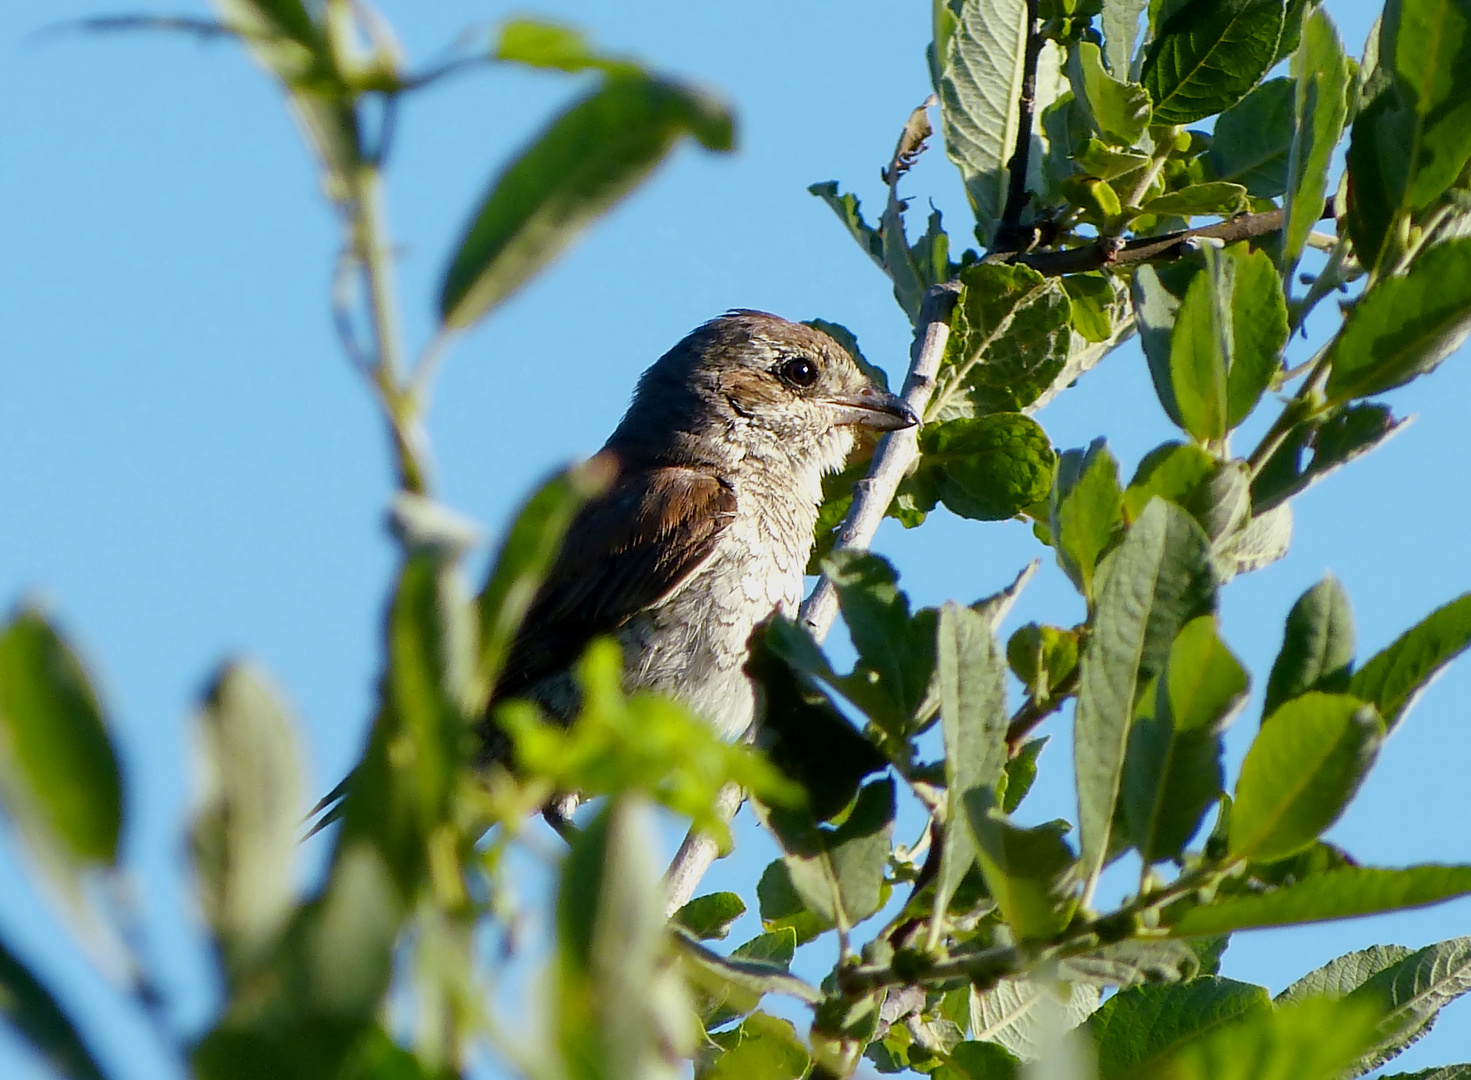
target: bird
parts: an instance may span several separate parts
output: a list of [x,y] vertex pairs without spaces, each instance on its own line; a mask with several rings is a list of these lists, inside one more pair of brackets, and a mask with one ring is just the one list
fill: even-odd
[[[779,611],[794,616],[801,598],[825,476],[844,467],[862,434],[914,427],[919,419],[901,399],[873,381],[837,341],[819,329],[760,311],[737,309],[704,323],[671,348],[642,375],[626,413],[600,452],[614,479],[573,518],[560,550],[507,654],[492,695],[492,705],[508,698],[530,699],[564,724],[575,717],[580,700],[572,666],[594,636],[612,635],[623,650],[625,691],[658,691],[679,700],[726,738],[736,737],[757,717],[757,691],[743,669],[754,627]],[[491,708],[482,724],[483,758],[505,760],[510,749],[506,736],[495,728]]]

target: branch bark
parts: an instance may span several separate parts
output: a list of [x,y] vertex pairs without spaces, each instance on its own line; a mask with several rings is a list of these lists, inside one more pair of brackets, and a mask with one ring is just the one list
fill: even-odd
[[[878,444],[866,477],[855,486],[854,499],[837,541],[836,549],[867,549],[903,479],[918,458],[917,428],[888,433]],[[935,388],[935,382],[950,333],[949,319],[960,290],[956,282],[931,287],[922,304],[911,351],[911,365],[900,396],[916,415],[922,416]],[[719,852],[713,840],[692,830],[685,839],[666,873],[666,915],[671,915],[688,901]],[[831,581],[824,574],[802,605],[797,617],[819,641],[826,636],[838,612],[837,593]],[[720,794],[715,808],[725,822],[732,818],[743,800],[743,793],[737,785],[728,785]],[[754,742],[754,726],[742,735],[741,742]]]
[[1027,33],[1023,64],[1023,81],[1018,104],[1018,126],[1015,150],[1008,163],[1009,181],[1008,196],[995,237],[995,248],[999,251],[1013,251],[1025,246],[1021,218],[1030,197],[1027,188],[1027,179],[1033,130],[1037,68],[1045,39],[1039,31],[1039,0],[1027,0]]
[[1226,243],[1255,238],[1280,230],[1284,212],[1277,210],[1264,213],[1243,215],[1214,224],[1153,237],[1139,238],[1120,245],[1102,241],[1075,248],[1053,251],[1004,253],[992,261],[1029,266],[1048,277],[1098,270],[1107,267],[1124,267],[1146,262],[1172,261],[1191,252],[1191,242],[1197,238],[1214,238]]

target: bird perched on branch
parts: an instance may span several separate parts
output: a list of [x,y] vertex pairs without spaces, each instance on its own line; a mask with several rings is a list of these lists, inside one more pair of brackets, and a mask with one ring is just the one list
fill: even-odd
[[[760,312],[739,309],[694,330],[643,374],[629,410],[601,452],[612,461],[616,476],[608,490],[581,510],[513,645],[493,696],[533,699],[558,718],[569,721],[577,710],[577,690],[570,669],[592,636],[614,634],[624,649],[626,688],[664,691],[683,701],[728,737],[743,731],[755,714],[755,690],[742,670],[754,626],[777,610],[795,614],[812,545],[823,476],[842,467],[855,445],[857,430],[888,431],[915,425],[918,419],[900,399],[875,384],[836,341],[819,330]],[[504,735],[486,723],[486,757],[504,756]]]

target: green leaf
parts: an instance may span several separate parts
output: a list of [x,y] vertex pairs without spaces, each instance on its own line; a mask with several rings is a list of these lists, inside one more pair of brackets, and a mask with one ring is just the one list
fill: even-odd
[[105,1076],[70,1019],[51,993],[7,947],[0,943],[0,1014],[10,1029],[32,1047],[45,1064],[51,1075],[68,1080],[105,1080]]
[[952,28],[943,44],[937,40],[940,77],[937,89],[941,107],[942,131],[948,155],[960,170],[977,223],[977,234],[983,244],[990,244],[1007,197],[1008,179],[1007,165],[1015,149],[1019,119],[1018,105],[1024,77],[1023,62],[1028,25],[1026,0],[945,0],[945,8],[953,14]]
[[1340,998],[1351,992],[1377,973],[1411,955],[1412,950],[1398,945],[1375,945],[1367,949],[1351,952],[1335,959],[1297,980],[1275,998],[1275,1004],[1283,1005],[1314,997]]
[[716,1042],[725,1049],[708,1068],[696,1068],[696,1080],[797,1080],[805,1074],[811,1058],[790,1021],[761,1013],[757,1013],[747,1018],[736,1030],[715,1037]]
[[1278,78],[1264,82],[1239,102],[1218,116],[1214,129],[1208,161],[1217,179],[1241,184],[1254,198],[1274,198],[1282,196],[1287,186],[1290,152],[1294,134],[1294,101],[1295,85],[1292,80]]
[[[1277,507],[1338,469],[1381,445],[1409,421],[1397,420],[1388,406],[1378,403],[1357,403],[1339,406],[1318,422],[1300,424],[1291,431],[1281,447],[1261,470],[1252,486],[1253,505],[1257,514]],[[1310,441],[1313,449],[1311,458],[1304,467],[1301,461],[1304,450]]]
[[911,490],[925,489],[930,505],[937,499],[957,515],[974,520],[992,521],[1010,518],[1045,498],[1050,487],[1056,457],[1044,430],[1036,421],[1019,413],[992,413],[980,416],[954,419],[925,426],[919,437],[920,461],[916,472],[906,483]]
[[857,197],[849,193],[840,194],[836,180],[812,184],[808,188],[809,193],[821,199],[834,211],[849,233],[880,269],[887,271],[884,257],[883,240],[878,231],[864,220]]
[[771,932],[788,929],[794,934],[794,946],[814,940],[832,925],[808,907],[796,889],[787,865],[781,858],[768,865],[758,882],[757,894],[763,928]]
[[838,829],[810,825],[784,813],[772,812],[768,819],[786,853],[784,858],[794,889],[808,907],[826,924],[850,928],[878,911],[882,905],[895,809],[895,789],[892,780],[881,780],[863,787],[848,817]]
[[970,996],[970,1025],[972,1038],[981,1041],[994,1041],[1025,1062],[1046,1055],[1061,1033],[1077,1026],[1098,1007],[1100,996],[1098,988],[1082,984],[1068,984],[1019,977],[1001,979],[994,986],[984,989],[972,986]]
[[1227,382],[1232,326],[1230,299],[1234,291],[1233,266],[1207,247],[1207,270],[1193,278],[1176,314],[1170,347],[1170,383],[1185,431],[1201,443],[1222,439],[1229,429],[1227,414]]
[[1146,505],[1155,497],[1163,498],[1188,510],[1193,507],[1196,494],[1221,465],[1216,458],[1194,444],[1171,442],[1160,445],[1144,457],[1123,496],[1124,511],[1130,520],[1137,520]]
[[1220,977],[1206,977],[1175,985],[1145,985],[1123,990],[1106,1002],[1087,1022],[1097,1052],[1099,1080],[1122,1080],[1150,1074],[1181,1047],[1249,1015],[1270,1013],[1271,1002],[1265,988]]
[[1294,89],[1293,102],[1293,131],[1284,192],[1283,246],[1280,263],[1285,277],[1290,277],[1309,235],[1323,211],[1331,156],[1340,139],[1347,114],[1351,75],[1348,61],[1331,19],[1322,7],[1315,6],[1302,19],[1302,40],[1291,62]]
[[604,492],[616,474],[617,464],[611,457],[600,455],[547,481],[521,505],[492,563],[492,569],[476,602],[479,626],[479,652],[476,675],[480,697],[487,698],[501,670],[504,660],[541,584],[554,562],[566,531],[577,511],[592,497]]
[[1180,1080],[1337,1080],[1373,1038],[1375,1011],[1361,1002],[1313,999],[1278,1010],[1254,1010],[1234,1023],[1220,1026],[1199,1039],[1188,1042],[1161,1064],[1161,1073]]
[[1169,369],[1172,394],[1185,429],[1201,441],[1217,440],[1247,417],[1280,369],[1280,354],[1288,339],[1288,320],[1281,284],[1269,256],[1240,244],[1224,251],[1205,249],[1206,271],[1195,275],[1178,310],[1171,336]]
[[1146,263],[1135,270],[1131,283],[1131,295],[1142,346],[1149,364],[1151,376],[1162,407],[1173,423],[1183,427],[1181,413],[1171,385],[1170,370],[1172,351],[1172,334],[1181,298],[1185,295],[1186,283],[1180,280],[1180,273],[1167,267],[1163,273],[1151,264]]
[[81,903],[80,878],[85,871],[115,864],[124,811],[120,774],[99,700],[79,657],[37,609],[22,609],[0,633],[0,802],[31,855],[72,903]]
[[1350,311],[1328,352],[1332,367],[1325,392],[1333,403],[1384,393],[1432,370],[1464,341],[1471,330],[1471,238],[1448,241],[1431,248],[1416,259],[1405,276],[1382,280],[1369,290]]
[[1000,412],[1018,412],[1035,402],[1064,368],[1071,343],[1071,305],[1066,291],[1057,278],[1047,278],[1028,267],[980,264],[961,272],[962,291],[952,318],[952,333],[938,378],[936,391],[924,418],[928,422]]
[[1376,705],[1388,730],[1392,730],[1428,685],[1449,662],[1471,645],[1471,593],[1440,608],[1373,657],[1349,680],[1348,691]]
[[1013,672],[1022,683],[1028,695],[1040,698],[1050,697],[1054,687],[1074,671],[1078,661],[1080,638],[1078,631],[1030,623],[1017,630],[1008,641],[1007,658]]
[[1188,911],[1168,928],[1174,936],[1213,934],[1237,930],[1333,920],[1421,907],[1471,893],[1471,867],[1429,864],[1400,869],[1345,867],[1316,874],[1266,894],[1229,897]]
[[[1321,582],[1304,593],[1289,612],[1284,631],[1284,639],[1270,674],[1263,705],[1263,717],[1269,717],[1284,703],[1309,691],[1343,692],[1349,687],[1349,673],[1355,650],[1355,631],[1349,600],[1340,582],[1329,573]],[[1365,700],[1374,701],[1373,695],[1355,694]]]
[[1184,625],[1171,647],[1163,676],[1158,679],[1153,702],[1140,703],[1146,713],[1135,720],[1130,737],[1123,781],[1123,803],[1131,841],[1148,864],[1177,856],[1198,829],[1208,809],[1218,800],[1223,782],[1221,733],[1245,701],[1250,681],[1243,667],[1216,635],[1214,617],[1204,616]]
[[1076,858],[1056,829],[1046,825],[1032,829],[1015,826],[991,804],[984,790],[972,790],[965,801],[966,818],[977,842],[979,860],[989,893],[994,897],[1014,938],[1020,942],[1048,940],[1067,924],[1078,901],[1073,889]]
[[631,192],[686,134],[712,150],[729,150],[733,145],[734,121],[725,106],[705,94],[679,84],[645,77],[614,76],[554,120],[490,187],[449,264],[440,289],[439,314],[445,327],[467,328],[525,283],[591,222]]
[[1088,122],[1105,141],[1127,147],[1132,146],[1140,140],[1150,121],[1151,105],[1148,93],[1140,86],[1111,76],[1104,66],[1101,51],[1097,45],[1085,40],[1077,43],[1070,51],[1068,73],[1074,95]]
[[1139,18],[1148,4],[1148,0],[1103,0],[1101,23],[1105,44],[1105,55],[1110,69],[1117,78],[1129,75],[1134,48],[1138,35]]
[[732,923],[745,913],[747,907],[737,894],[730,892],[717,892],[692,899],[677,911],[671,918],[672,922],[684,928],[701,940],[722,940],[728,935]]
[[1412,1073],[1381,1074],[1383,1080],[1471,1080],[1471,1063],[1425,1069]]
[[637,65],[600,54],[592,48],[583,34],[574,28],[559,24],[526,17],[512,17],[502,25],[499,38],[491,53],[494,59],[518,63],[532,67],[574,72],[597,70],[612,74],[637,73]]
[[[921,611],[911,616],[907,596],[897,587],[897,574],[887,561],[870,553],[837,550],[823,566],[837,589],[841,612],[860,659],[851,676],[840,681],[843,691],[865,689],[857,702],[866,706],[875,704],[876,697],[886,699],[896,726],[901,729],[924,700],[934,672],[934,611]],[[880,723],[884,719],[870,711],[870,717]]]
[[1159,217],[1172,216],[1187,218],[1204,215],[1229,216],[1242,212],[1247,205],[1247,188],[1240,184],[1222,181],[1212,181],[1187,186],[1147,201],[1141,208],[1144,213]]
[[751,1012],[767,993],[784,994],[812,1004],[820,1000],[819,991],[789,973],[797,942],[794,930],[786,926],[774,932],[762,934],[738,947],[726,958],[685,937],[676,937],[675,942],[680,951],[684,975],[695,999],[695,1010],[705,1028],[714,1029]]
[[202,793],[191,830],[193,865],[197,881],[200,907],[222,953],[231,982],[272,944],[293,910],[294,866],[302,807],[303,776],[294,723],[273,686],[257,671],[235,663],[224,668],[210,689],[195,723]]
[[555,1042],[570,1077],[655,1076],[670,1054],[688,1055],[693,1049],[682,983],[665,963],[666,943],[662,890],[651,842],[652,818],[646,806],[632,797],[614,798],[575,840],[563,866],[556,907],[557,943],[555,973]]
[[1359,1059],[1346,1075],[1357,1076],[1381,1066],[1429,1032],[1442,1008],[1471,989],[1471,938],[1461,937],[1433,944],[1399,960],[1374,974],[1350,994],[1347,1000],[1373,1003],[1380,1011],[1378,1037],[1369,1052]]
[[1189,0],[1175,5],[1160,26],[1144,60],[1140,78],[1154,101],[1154,123],[1177,125],[1191,123],[1227,109],[1246,95],[1272,65],[1285,19],[1284,0]]
[[1051,736],[1044,737],[1028,740],[1009,761],[1006,768],[1007,777],[1002,809],[1008,815],[1014,812],[1031,788],[1036,776],[1038,758]]
[[1108,341],[1113,336],[1115,323],[1121,317],[1119,299],[1110,278],[1096,273],[1066,275],[1061,280],[1070,301],[1073,329],[1087,341],[1095,344]]
[[1114,541],[1122,525],[1122,494],[1119,487],[1117,463],[1103,440],[1098,438],[1085,452],[1070,450],[1061,457],[1051,495],[1050,524],[1054,547],[1059,564],[1086,598],[1093,598],[1095,574],[1100,559]]
[[1082,845],[1081,868],[1086,880],[1093,880],[1105,861],[1122,778],[1126,745],[1139,687],[1158,674],[1181,626],[1214,607],[1215,587],[1210,564],[1209,540],[1185,512],[1160,499],[1149,504],[1106,564],[1099,590],[1093,631],[1082,656],[1074,741]]
[[1313,691],[1288,701],[1266,718],[1242,765],[1231,815],[1229,848],[1232,856],[1250,855],[1260,861],[1276,861],[1308,846],[1340,816],[1375,760],[1384,736],[1384,726],[1374,708],[1357,697]]
[[1201,962],[1197,953],[1187,942],[1174,939],[1145,940],[1136,938],[1127,938],[1083,954],[1065,959],[1058,966],[1059,975],[1068,981],[1078,981],[1101,987],[1112,986],[1126,988],[1141,985],[1192,981],[1201,971]]
[[1019,1059],[998,1043],[970,1041],[958,1042],[950,1049],[943,1064],[931,1074],[934,1080],[1014,1080],[1019,1074]]
[[940,865],[935,880],[935,896],[928,940],[931,950],[938,946],[951,897],[975,860],[975,840],[965,821],[969,803],[998,806],[1008,754],[1005,668],[989,617],[951,602],[941,607],[937,625],[936,676],[939,687],[946,789],[946,821]]

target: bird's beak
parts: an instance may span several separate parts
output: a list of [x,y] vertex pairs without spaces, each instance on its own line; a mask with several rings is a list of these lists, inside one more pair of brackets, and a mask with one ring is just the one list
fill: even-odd
[[856,425],[880,431],[889,431],[911,427],[919,424],[919,418],[898,396],[874,386],[870,386],[854,394],[837,395],[826,399],[837,414],[836,423]]

